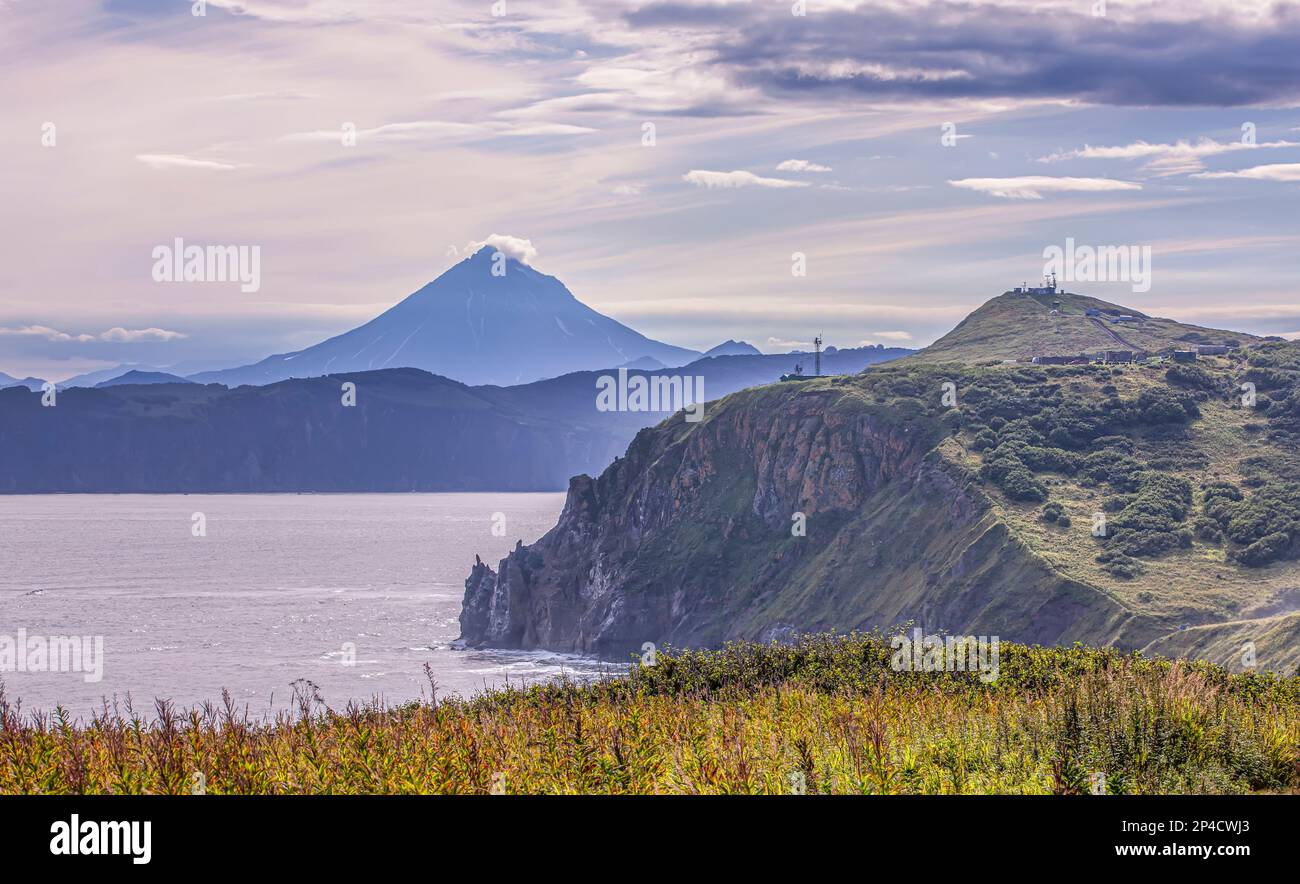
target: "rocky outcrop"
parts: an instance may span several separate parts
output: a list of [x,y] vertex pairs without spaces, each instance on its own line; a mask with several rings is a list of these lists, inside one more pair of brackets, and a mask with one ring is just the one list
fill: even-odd
[[1105,594],[1061,576],[1008,532],[971,478],[937,453],[943,430],[938,417],[873,403],[852,384],[818,381],[753,389],[712,404],[704,422],[689,424],[680,415],[637,436],[625,455],[597,478],[572,478],[558,524],[531,547],[520,545],[493,570],[480,560],[467,580],[461,639],[471,646],[548,649],[626,659],[645,643],[710,646],[732,639],[770,640],[803,631],[886,627],[911,620],[927,628],[997,635],[1007,640],[1053,642],[1146,636],[1147,626]]

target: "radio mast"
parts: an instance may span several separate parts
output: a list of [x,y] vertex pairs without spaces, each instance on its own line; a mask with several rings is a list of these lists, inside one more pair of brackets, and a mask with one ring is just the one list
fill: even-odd
[[820,377],[821,375],[821,353],[822,337],[820,334],[815,337],[814,343],[815,351],[815,376]]

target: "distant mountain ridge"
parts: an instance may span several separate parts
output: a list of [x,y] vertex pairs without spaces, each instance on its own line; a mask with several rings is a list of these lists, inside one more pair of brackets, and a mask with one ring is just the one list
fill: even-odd
[[[174,379],[164,383],[153,373],[111,380],[92,388],[72,388],[60,393],[57,408],[42,408],[39,396],[20,390],[0,391],[0,493],[104,493],[402,491],[538,491],[563,489],[572,475],[603,470],[642,429],[669,417],[667,411],[600,411],[597,406],[598,378],[618,372],[606,367],[514,386],[471,386],[417,369],[388,369],[233,388]],[[702,376],[708,401],[746,387],[765,384],[793,370],[799,355],[709,357],[681,367],[649,372],[629,369],[628,376]],[[825,371],[850,374],[912,351],[863,348],[838,351],[823,361]],[[356,383],[356,407],[341,406],[342,382]]]
[[703,354],[705,357],[739,355],[761,355],[761,351],[747,343],[730,339],[708,350]]
[[41,390],[46,381],[37,377],[15,378],[0,371],[0,389],[11,387],[23,386],[33,391],[37,391]]
[[133,369],[121,375],[93,385],[97,388],[126,385],[172,384],[170,383],[191,384],[195,382],[179,376],[165,372],[157,371],[143,371]]
[[158,373],[182,378],[186,378],[196,373],[209,371],[227,367],[228,363],[214,363],[210,361],[190,361],[166,365],[156,365],[141,363],[122,363],[109,367],[78,374],[57,382],[57,386],[61,390],[77,387],[93,387],[103,382],[121,377],[129,372]]
[[699,352],[655,341],[580,302],[560,281],[486,245],[390,309],[361,326],[300,351],[272,356],[252,365],[189,375],[198,383],[265,384],[292,378],[400,367],[417,368],[471,384],[514,385],[582,370],[625,364],[648,356],[665,366],[679,366],[700,356]]

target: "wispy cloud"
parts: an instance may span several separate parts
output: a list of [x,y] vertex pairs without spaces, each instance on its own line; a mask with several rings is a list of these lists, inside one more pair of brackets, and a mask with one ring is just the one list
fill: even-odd
[[[359,144],[369,140],[391,141],[395,142],[469,139],[494,137],[563,136],[585,135],[597,131],[589,127],[558,123],[511,123],[496,121],[477,123],[429,120],[421,120],[386,124],[371,128],[349,130]],[[307,131],[287,134],[280,139],[289,142],[342,142],[345,132],[342,123],[339,129]]]
[[1221,142],[1205,138],[1195,142],[1182,140],[1172,143],[1153,143],[1138,141],[1123,146],[1098,146],[1086,145],[1081,149],[1059,152],[1040,158],[1041,162],[1057,162],[1070,159],[1139,159],[1146,160],[1142,168],[1159,176],[1166,176],[1196,172],[1204,169],[1204,158],[1238,151],[1300,147],[1300,142],[1282,141],[1251,143],[1240,141]]
[[242,164],[213,160],[200,159],[180,154],[138,154],[136,160],[156,169],[192,169],[216,171],[226,171],[238,169]]
[[776,167],[778,171],[799,172],[827,173],[833,171],[831,167],[814,163],[806,160],[798,159],[790,159],[782,162]]
[[147,341],[154,342],[179,340],[188,337],[182,333],[154,327],[142,329],[128,329],[120,327],[114,327],[98,334],[79,333],[75,334],[64,332],[51,327],[40,325],[30,325],[18,327],[0,327],[0,336],[13,336],[38,338],[57,343],[86,343],[100,341],[104,342],[131,343]]
[[1057,177],[1045,176],[1020,176],[1003,178],[968,178],[947,181],[954,187],[971,190],[1006,199],[1042,199],[1045,192],[1098,192],[1132,190],[1142,190],[1139,183],[1103,178]]
[[114,327],[98,335],[98,340],[114,342],[125,342],[130,343],[146,341],[170,341],[183,339],[187,337],[184,333],[153,327],[142,329],[127,329],[120,327]]
[[1203,172],[1190,176],[1195,178],[1210,179],[1245,179],[1280,182],[1300,182],[1300,164],[1272,164],[1258,166],[1236,171]]
[[767,337],[767,345],[770,347],[784,350],[799,349],[803,349],[812,347],[812,342],[806,341],[787,340],[774,337]]
[[288,90],[266,92],[250,92],[220,95],[211,97],[208,101],[255,102],[280,101],[298,101],[320,99],[319,95]]
[[715,188],[740,188],[753,186],[768,188],[784,188],[807,187],[809,182],[763,177],[747,171],[739,170],[726,172],[703,170],[692,170],[682,176],[684,180],[694,185],[710,189]]
[[19,327],[0,327],[0,336],[37,337],[53,342],[86,342],[96,340],[95,336],[86,334],[74,335],[66,333],[50,327],[39,325],[30,325]]

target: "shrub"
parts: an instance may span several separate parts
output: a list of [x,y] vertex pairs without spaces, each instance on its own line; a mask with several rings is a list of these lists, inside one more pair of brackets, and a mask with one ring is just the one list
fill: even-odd
[[1239,552],[1234,556],[1243,564],[1254,567],[1265,565],[1288,556],[1292,546],[1292,538],[1287,532],[1275,532],[1266,535]]
[[972,449],[976,451],[982,451],[997,447],[997,434],[991,429],[984,429],[978,433],[972,443]]
[[1210,543],[1221,543],[1223,539],[1223,533],[1217,522],[1213,519],[1207,516],[1201,516],[1196,519],[1193,524],[1196,537]]
[[1023,467],[1016,469],[1012,469],[1006,472],[1000,485],[1009,498],[1020,501],[1038,502],[1046,499],[1047,495],[1046,491],[1042,485],[1036,481],[1033,475],[1028,469]]
[[1206,503],[1216,498],[1225,498],[1231,501],[1240,501],[1243,497],[1242,492],[1234,484],[1224,481],[1216,481],[1205,484],[1203,493]]
[[1124,579],[1131,579],[1145,573],[1145,569],[1140,562],[1121,552],[1108,550],[1097,556],[1095,560],[1102,564],[1102,569],[1114,576]]
[[1157,556],[1172,550],[1190,545],[1193,533],[1181,526],[1189,514],[1192,503],[1192,486],[1186,479],[1158,472],[1146,471],[1140,473],[1138,493],[1130,498],[1127,504],[1111,522],[1114,531],[1106,541],[1107,550],[1130,556]]
[[1196,365],[1174,364],[1165,373],[1167,380],[1174,385],[1204,390],[1213,390],[1221,386],[1210,373]]
[[1036,472],[1047,471],[1071,474],[1075,472],[1080,458],[1073,453],[1060,448],[1033,446],[1024,446],[1019,451],[1019,458],[1030,469]]
[[1142,391],[1136,404],[1143,424],[1185,423],[1200,416],[1200,412],[1193,398],[1184,394],[1176,394],[1171,391],[1161,389]]
[[1231,554],[1244,565],[1255,567],[1300,555],[1300,483],[1289,481],[1268,483],[1261,475],[1251,475],[1246,482],[1257,481],[1263,483],[1249,498],[1245,498],[1240,490],[1228,483],[1215,483],[1206,487],[1203,511],[1206,517],[1212,520],[1228,539],[1244,548]]
[[1132,491],[1137,489],[1138,476],[1143,469],[1143,464],[1113,448],[1109,448],[1086,455],[1078,464],[1078,474],[1097,483],[1104,482],[1121,491]]

